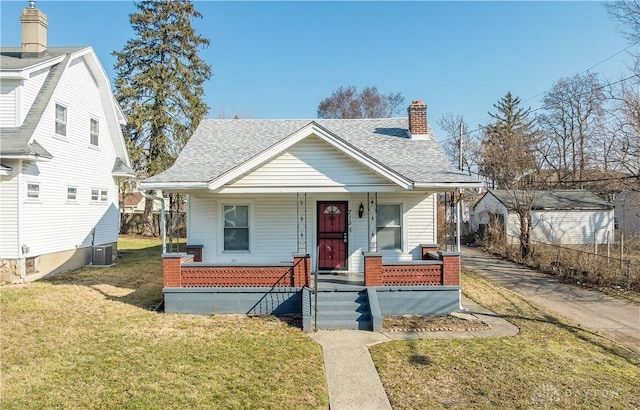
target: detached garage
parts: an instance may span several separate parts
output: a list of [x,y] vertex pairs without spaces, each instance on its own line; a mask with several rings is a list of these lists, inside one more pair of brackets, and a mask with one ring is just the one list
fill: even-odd
[[[541,242],[557,244],[581,244],[606,243],[614,239],[614,207],[591,192],[583,190],[553,190],[535,192],[531,213],[533,226],[531,239]],[[490,223],[499,223],[503,225],[504,232],[508,239],[517,242],[520,230],[520,225],[518,215],[514,210],[513,199],[506,190],[489,190],[471,209],[470,223],[472,231],[482,234]]]

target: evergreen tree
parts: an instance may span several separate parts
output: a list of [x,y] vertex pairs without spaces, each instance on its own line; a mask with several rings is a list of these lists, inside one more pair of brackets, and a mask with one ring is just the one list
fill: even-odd
[[531,209],[537,194],[535,188],[527,183],[527,178],[538,169],[535,151],[537,144],[537,135],[532,126],[533,121],[528,119],[531,110],[520,107],[520,99],[509,92],[495,105],[497,113],[489,113],[494,122],[485,128],[484,138],[481,142],[481,151],[480,168],[483,173],[492,180],[497,187],[506,191],[510,200],[506,208],[518,214],[520,225],[519,237],[521,254],[524,260],[530,257],[531,251],[531,236],[532,224]]
[[[122,51],[113,53],[117,60],[116,65],[115,95],[127,119],[125,134],[130,157],[139,177],[144,178],[160,173],[170,167],[179,153],[208,111],[208,107],[203,100],[203,83],[211,77],[211,68],[198,55],[199,47],[209,46],[209,40],[197,35],[192,25],[192,19],[203,17],[188,0],[145,0],[135,3],[138,10],[129,17],[135,36],[127,42]],[[145,207],[145,226],[143,234],[147,236],[154,235],[151,215],[152,203],[147,199]]]

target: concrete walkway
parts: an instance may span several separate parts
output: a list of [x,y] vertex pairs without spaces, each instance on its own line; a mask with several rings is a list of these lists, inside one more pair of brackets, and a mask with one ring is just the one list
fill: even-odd
[[518,328],[479,305],[463,297],[463,306],[470,310],[463,315],[468,315],[469,319],[482,321],[490,325],[490,329],[481,331],[439,332],[387,332],[383,333],[364,331],[348,330],[321,331],[309,333],[310,337],[322,346],[331,410],[361,409],[373,410],[382,409],[392,409],[376,369],[369,353],[368,347],[375,344],[395,339],[405,339],[471,338],[512,336],[518,333]]
[[541,305],[546,307],[607,338],[640,353],[640,306],[611,297],[597,291],[562,283],[551,276],[524,268],[520,265],[499,259],[476,248],[462,247],[462,266]]

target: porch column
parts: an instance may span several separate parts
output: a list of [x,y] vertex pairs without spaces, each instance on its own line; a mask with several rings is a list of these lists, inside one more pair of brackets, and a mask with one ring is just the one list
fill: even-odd
[[163,287],[168,288],[178,288],[182,287],[181,280],[181,265],[187,257],[192,258],[192,255],[188,255],[185,253],[166,253],[162,255],[163,261]]
[[307,193],[297,193],[297,253],[308,253],[307,244]]
[[293,265],[293,287],[302,287],[306,286],[309,287],[311,282],[311,259],[309,254],[301,255],[303,254],[294,254],[293,256],[294,260]]
[[377,193],[367,193],[367,212],[368,220],[369,252],[377,252],[377,222],[376,218],[377,212]]
[[460,252],[444,252],[440,251],[438,253],[443,264],[442,266],[443,272],[443,285],[460,285]]
[[432,260],[436,258],[436,256],[431,257],[430,255],[435,254],[438,252],[438,244],[422,244],[420,245],[421,249],[421,256],[422,260]]
[[364,286],[383,286],[383,270],[382,255],[378,253],[368,252],[364,254]]

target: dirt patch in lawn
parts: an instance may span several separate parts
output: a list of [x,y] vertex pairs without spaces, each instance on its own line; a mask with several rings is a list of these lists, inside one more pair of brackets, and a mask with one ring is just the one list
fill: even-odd
[[440,316],[406,315],[394,315],[383,317],[383,327],[384,331],[393,332],[426,332],[449,331],[468,331],[487,330],[491,327],[485,323],[469,315],[464,315],[469,317],[459,317],[454,315]]

